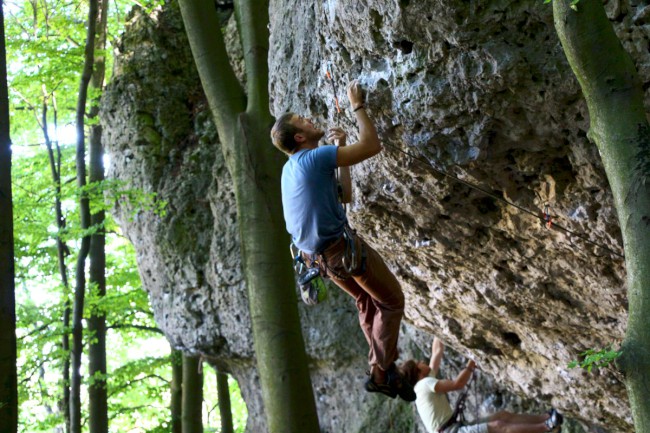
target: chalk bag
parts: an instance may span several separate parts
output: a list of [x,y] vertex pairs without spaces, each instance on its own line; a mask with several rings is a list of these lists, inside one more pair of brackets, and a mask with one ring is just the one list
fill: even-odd
[[308,305],[315,305],[326,299],[327,295],[327,288],[318,268],[312,267],[307,269],[299,275],[298,282],[300,289],[301,299]]
[[296,273],[300,291],[300,295],[303,302],[308,305],[315,305],[326,299],[327,295],[327,287],[320,273],[320,268],[317,261],[312,259],[311,266],[307,266],[299,249],[292,243],[290,249],[293,260],[293,268]]

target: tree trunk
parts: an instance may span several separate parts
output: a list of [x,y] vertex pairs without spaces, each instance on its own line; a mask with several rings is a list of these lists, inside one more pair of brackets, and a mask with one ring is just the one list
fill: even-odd
[[580,0],[576,10],[570,8],[571,0],[554,0],[555,26],[570,64],[579,82],[588,105],[591,122],[589,136],[598,146],[612,191],[621,228],[626,260],[629,312],[628,326],[622,348],[622,355],[618,364],[624,374],[637,433],[650,432],[650,200],[650,129],[644,107],[644,94],[633,61],[622,46],[610,23],[600,0]]
[[199,370],[201,366],[201,362],[199,356],[189,356],[183,355],[182,402],[182,433],[203,433],[202,421],[203,383],[203,375]]
[[4,15],[3,4],[0,2],[0,72],[3,76],[0,80],[0,210],[0,276],[0,421],[0,433],[17,433],[18,420],[17,380],[16,357],[15,274],[14,265],[13,219],[12,204],[11,173],[11,146],[9,124],[9,114],[4,26]]
[[218,402],[221,421],[221,429],[220,433],[234,433],[232,417],[229,386],[228,385],[228,375],[216,369],[216,374],[218,397]]
[[[102,226],[100,230],[91,236],[89,255],[89,282],[96,290],[96,294],[99,299],[99,308],[91,313],[87,321],[89,330],[92,337],[88,353],[90,382],[88,387],[89,397],[89,433],[108,433],[108,425],[106,375],[106,317],[101,300],[106,296],[105,257],[105,239],[103,226],[105,218],[104,212],[100,211],[91,216],[91,226]],[[101,140],[101,131],[99,126],[92,126],[90,140],[90,182],[98,182],[104,180],[103,161],[103,150]]]
[[170,357],[171,361],[172,372],[171,391],[171,401],[170,405],[171,413],[171,433],[182,433],[182,398],[183,394],[182,390],[183,380],[183,357],[181,352],[173,349]]
[[[64,418],[65,433],[70,433],[70,323],[72,311],[69,286],[67,265],[65,263],[65,258],[69,253],[69,249],[66,243],[62,241],[60,236],[57,236],[57,246],[59,266],[59,271],[61,275],[63,286],[63,293],[62,295],[64,308],[63,317],[62,346],[64,357],[62,376],[62,381],[63,391],[61,408]],[[65,228],[67,223],[61,208],[61,160],[62,158],[59,140],[55,141],[56,149],[56,164],[54,168],[57,174],[56,195],[57,193],[56,208],[57,227],[60,234]],[[58,110],[56,100],[56,94],[54,91],[52,95],[52,100],[54,123],[55,130],[58,130]]]
[[269,130],[273,120],[268,110],[268,1],[255,2],[248,0],[236,1],[235,5],[246,66],[248,101],[229,64],[221,32],[215,31],[219,24],[213,2],[180,0],[181,10],[193,55],[218,131],[225,159],[234,184],[241,241],[243,269],[247,284],[256,356],[269,432],[298,433],[318,432],[319,428],[298,313],[294,279],[289,258],[283,252],[289,241],[285,228],[282,210],[280,187],[280,175],[284,158],[271,144]]
[[[90,236],[84,235],[82,239],[75,270],[75,280],[76,284],[73,309],[72,326],[73,343],[72,348],[70,404],[70,429],[72,433],[81,433],[81,361],[83,345],[83,334],[82,323],[86,286],[85,265],[90,245]],[[98,10],[97,0],[89,0],[89,7],[88,24],[85,52],[84,66],[80,82],[76,111],[76,129],[77,135],[76,156],[77,185],[80,190],[80,199],[79,208],[81,221],[80,226],[83,231],[90,227],[90,218],[89,201],[86,193],[81,190],[86,185],[85,142],[84,132],[86,103],[89,83],[91,78],[94,60],[94,44],[96,21]]]
[[[108,411],[106,381],[107,374],[106,357],[106,315],[102,306],[102,301],[106,294],[105,219],[105,211],[99,211],[91,215],[90,222],[93,227],[100,227],[91,237],[89,255],[90,266],[89,271],[89,282],[95,288],[100,308],[92,312],[88,322],[88,328],[93,337],[92,342],[89,346],[89,375],[92,379],[88,387],[89,397],[89,433],[108,433]],[[99,124],[90,126],[90,136],[89,140],[90,152],[89,164],[90,164],[89,181],[99,183],[104,181],[104,174],[103,159],[104,153],[101,138],[102,130]],[[101,0],[99,6],[95,43],[95,50],[101,52],[105,49],[108,0]],[[91,82],[91,87],[100,92],[103,87],[105,71],[105,59],[103,55],[97,55],[94,60],[94,70]],[[90,119],[97,118],[99,109],[99,96],[92,103],[89,115]]]
[[[70,371],[69,338],[70,314],[69,283],[65,259],[69,252],[67,245],[61,236],[66,227],[66,221],[63,215],[61,199],[61,154],[58,141],[55,143],[57,151],[55,156],[52,141],[49,136],[48,115],[48,94],[44,91],[43,97],[42,118],[41,125],[48,156],[52,178],[55,189],[55,221],[57,228],[57,236],[56,240],[58,267],[63,289],[62,297],[64,306],[63,317],[63,326],[61,346],[64,358],[62,370],[62,384],[63,390],[60,405],[64,417],[65,431],[69,433],[70,429]],[[54,125],[55,131],[58,127],[56,101],[54,93],[52,94]]]
[[72,311],[69,297],[70,297],[69,289],[64,288],[65,291],[64,296],[63,328],[62,347],[65,359],[64,359],[62,375],[63,388],[63,392],[61,408],[64,416],[65,432],[70,433],[71,425],[70,419],[71,415],[70,404],[71,400],[70,383],[71,352],[70,351],[70,334],[69,330]]

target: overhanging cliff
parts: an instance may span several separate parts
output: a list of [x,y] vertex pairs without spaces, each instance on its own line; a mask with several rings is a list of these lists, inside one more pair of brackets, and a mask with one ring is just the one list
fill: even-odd
[[[347,81],[357,77],[368,90],[368,111],[376,122],[385,146],[383,153],[353,169],[354,202],[348,214],[353,225],[383,255],[404,286],[407,303],[402,355],[424,357],[430,335],[436,333],[461,353],[475,358],[489,377],[486,383],[512,409],[534,409],[552,404],[596,430],[633,431],[625,390],[617,375],[607,370],[588,374],[565,366],[585,349],[619,342],[626,324],[625,270],[621,258],[558,230],[548,230],[536,218],[500,200],[505,199],[538,214],[548,202],[556,223],[622,254],[619,229],[608,184],[596,148],[586,137],[589,123],[586,108],[553,29],[550,7],[539,1],[413,2],[299,2],[271,1],[270,90],[274,115],[289,110],[311,116],[324,125],[339,124],[351,133],[356,130],[350,109],[335,119],[332,86],[325,78],[326,67],[333,72],[341,102]],[[130,204],[121,201],[115,210],[124,231],[135,244],[143,283],[149,293],[159,326],[175,346],[205,355],[237,376],[251,414],[248,431],[264,431],[244,284],[240,269],[235,207],[229,178],[175,6],[147,15],[135,12],[118,51],[114,78],[102,101],[102,121],[111,162],[108,173],[169,201],[166,217],[140,212],[130,216]],[[326,305],[302,310],[304,333],[312,363],[314,387],[324,432],[386,431],[390,421],[396,431],[420,431],[411,406],[365,395],[361,389],[366,349],[351,301],[332,289],[333,297]],[[650,81],[647,28],[644,5],[610,2],[608,11],[625,46],[632,53],[644,82]],[[487,190],[488,195],[433,171],[427,164]],[[239,57],[233,25],[227,33],[233,60]]]

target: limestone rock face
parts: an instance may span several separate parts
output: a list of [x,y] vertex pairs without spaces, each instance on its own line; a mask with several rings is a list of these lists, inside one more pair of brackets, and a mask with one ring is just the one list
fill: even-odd
[[[311,116],[324,126],[341,125],[355,141],[356,124],[345,95],[346,82],[357,78],[367,91],[367,107],[382,137],[384,152],[353,168],[354,202],[348,214],[352,225],[383,255],[402,283],[408,303],[401,347],[402,357],[426,357],[432,334],[438,335],[463,355],[475,358],[484,371],[471,401],[470,416],[482,409],[543,410],[552,404],[593,431],[629,432],[633,430],[624,386],[614,372],[602,370],[589,374],[566,367],[580,352],[618,342],[623,337],[627,313],[624,264],[620,257],[584,241],[582,237],[621,254],[622,246],[611,194],[595,145],[588,141],[588,114],[577,83],[570,70],[553,29],[551,8],[540,1],[390,1],[271,1],[270,90],[274,115],[290,110]],[[188,352],[201,353],[237,377],[249,410],[248,432],[266,431],[256,372],[246,291],[240,266],[237,220],[231,183],[183,30],[177,6],[172,5],[148,15],[135,10],[117,52],[114,77],[102,100],[102,122],[110,160],[109,175],[167,201],[166,214],[155,214],[124,198],[114,212],[135,246],[144,287],[149,292],[157,322],[173,345]],[[332,287],[328,303],[301,311],[322,432],[424,432],[412,406],[363,393],[366,345],[358,326],[353,302]],[[634,58],[645,83],[650,79],[650,65],[643,5],[616,2],[607,6],[619,35]],[[226,36],[240,78],[242,68],[233,25]],[[538,217],[547,203],[554,223],[573,232],[545,228]],[[443,373],[453,375],[463,362],[451,355]],[[341,115],[334,114],[334,89],[344,109]],[[324,77],[327,69],[333,73],[334,84]],[[574,422],[566,431],[584,431]],[[449,176],[481,187],[479,191]]]
[[[354,116],[349,108],[336,120],[333,89],[324,76],[328,66],[334,74],[340,100],[345,100],[344,83],[356,78],[368,89],[367,110],[376,121],[385,149],[379,156],[354,168],[355,199],[351,214],[352,223],[390,262],[406,288],[408,320],[418,328],[445,336],[450,343],[477,358],[484,369],[511,390],[559,406],[564,410],[614,430],[631,429],[625,391],[619,379],[605,370],[594,376],[567,369],[567,363],[587,348],[606,346],[622,339],[626,322],[625,270],[622,258],[581,240],[580,235],[622,254],[618,224],[608,184],[595,145],[587,140],[588,112],[554,31],[551,8],[537,2],[491,1],[465,2],[359,1],[352,7],[345,2],[329,1],[316,3],[276,0],[272,2],[270,66],[273,114],[291,111],[310,114],[325,127],[338,122],[354,134]],[[644,6],[631,4],[614,11],[609,7],[619,35],[644,74],[649,64],[646,23],[634,19]],[[547,203],[555,223],[578,234],[545,229],[538,216]],[[481,192],[438,172],[434,168],[481,188]]]

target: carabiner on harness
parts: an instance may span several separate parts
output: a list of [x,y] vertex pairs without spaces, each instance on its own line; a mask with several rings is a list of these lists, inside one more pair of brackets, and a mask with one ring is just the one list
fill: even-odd
[[347,224],[344,229],[343,235],[345,244],[345,249],[342,261],[345,270],[348,274],[352,274],[358,267],[358,259],[357,255],[355,238],[355,234]]

